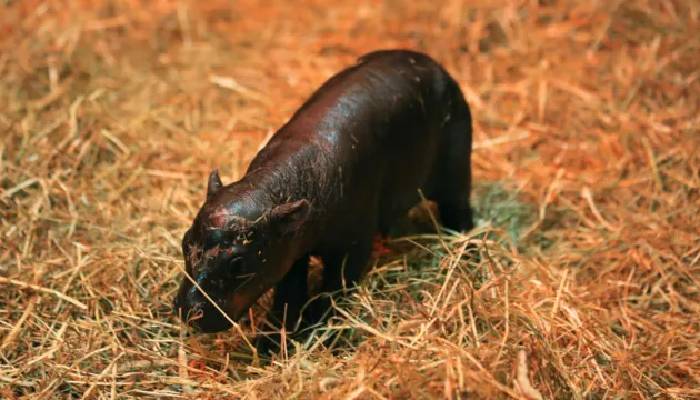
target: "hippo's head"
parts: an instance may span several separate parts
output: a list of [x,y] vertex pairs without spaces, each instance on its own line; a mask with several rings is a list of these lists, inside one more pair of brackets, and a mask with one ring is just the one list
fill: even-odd
[[175,313],[191,325],[205,332],[216,332],[231,328],[231,321],[237,321],[261,295],[285,276],[293,261],[293,251],[288,240],[307,219],[309,212],[309,202],[304,200],[275,204],[249,184],[238,182],[223,188],[218,172],[215,170],[210,174],[206,199],[191,227],[185,234],[182,241],[182,249],[188,276],[183,277],[174,305]]

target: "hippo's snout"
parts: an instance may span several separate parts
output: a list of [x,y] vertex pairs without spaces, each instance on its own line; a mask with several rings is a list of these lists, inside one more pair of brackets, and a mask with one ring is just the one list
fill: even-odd
[[184,322],[191,327],[202,332],[209,333],[223,331],[228,329],[232,326],[230,320],[223,315],[221,311],[224,307],[220,303],[218,308],[213,305],[211,300],[203,296],[196,287],[192,286],[183,290],[176,297],[173,304],[173,312]]

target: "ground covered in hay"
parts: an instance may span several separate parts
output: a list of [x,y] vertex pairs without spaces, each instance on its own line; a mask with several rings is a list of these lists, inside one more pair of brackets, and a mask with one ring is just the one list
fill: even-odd
[[[0,1],[0,398],[19,398],[485,398],[570,399],[663,398],[700,398],[700,2],[696,1],[367,1],[342,3],[266,1],[25,1]],[[254,360],[239,332],[191,337],[168,312],[183,267],[178,242],[204,197],[205,176],[218,165],[226,181],[239,178],[258,147],[321,82],[368,50],[404,46],[431,53],[458,79],[473,110],[475,134],[474,175],[479,228],[467,235],[415,236],[394,242],[401,249],[375,260],[376,268],[363,286],[337,305],[341,317],[315,332],[305,343],[273,360]],[[335,353],[324,348],[319,341],[331,333],[342,333]]]

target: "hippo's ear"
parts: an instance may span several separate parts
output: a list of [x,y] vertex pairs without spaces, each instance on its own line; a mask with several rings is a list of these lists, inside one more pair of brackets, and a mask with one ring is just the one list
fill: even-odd
[[208,180],[207,195],[207,199],[211,198],[223,185],[223,184],[219,175],[218,169],[211,170]]
[[281,204],[270,210],[266,218],[266,222],[277,232],[282,235],[287,235],[298,231],[307,220],[310,212],[310,203],[305,198],[297,201]]

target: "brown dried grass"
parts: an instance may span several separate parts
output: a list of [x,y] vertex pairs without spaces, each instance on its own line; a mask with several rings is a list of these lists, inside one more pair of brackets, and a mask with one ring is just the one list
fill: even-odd
[[[1,2],[0,17],[0,397],[5,398],[461,398],[700,398],[700,15],[699,1],[568,2],[564,1],[367,1],[346,3],[262,1],[25,1]],[[178,241],[202,199],[205,173],[217,165],[228,179],[238,178],[262,141],[326,78],[367,50],[404,46],[427,51],[446,65],[460,82],[475,114],[475,176],[482,227],[469,235],[414,238],[412,250],[381,260],[365,284],[338,307],[345,316],[319,331],[295,353],[264,365],[252,363],[236,332],[190,338],[168,311],[182,269]],[[486,194],[487,183],[499,182],[514,203],[532,211],[530,219],[517,219]],[[332,355],[315,340],[332,331],[342,331],[353,340]],[[461,257],[468,240],[476,243],[482,258]]]

